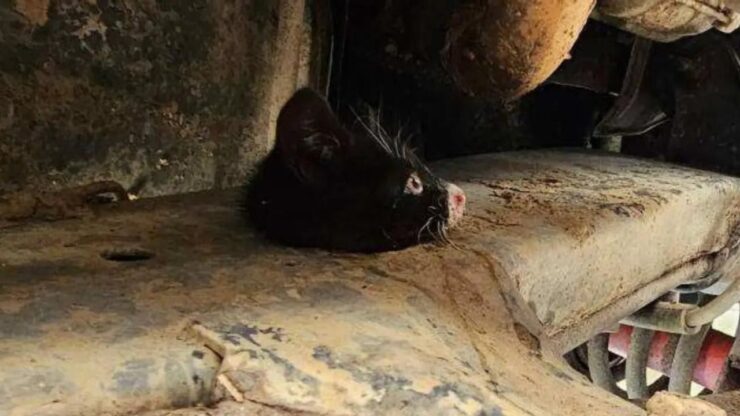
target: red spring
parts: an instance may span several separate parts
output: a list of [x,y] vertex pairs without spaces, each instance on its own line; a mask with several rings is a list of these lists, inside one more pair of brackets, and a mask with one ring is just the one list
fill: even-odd
[[[699,354],[693,377],[694,381],[711,390],[715,390],[723,380],[726,367],[726,363],[732,347],[734,339],[724,333],[711,329],[708,333]],[[676,342],[671,342],[671,334],[656,331],[651,343],[648,361],[648,367],[669,376],[675,350]],[[609,351],[625,358],[628,354],[632,330],[632,326],[620,325],[619,331],[610,335]]]

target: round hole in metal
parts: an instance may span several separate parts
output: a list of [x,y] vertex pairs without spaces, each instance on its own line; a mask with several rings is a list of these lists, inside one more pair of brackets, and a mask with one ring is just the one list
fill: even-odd
[[118,248],[103,251],[100,255],[103,258],[110,261],[121,262],[135,262],[148,260],[154,257],[154,253],[149,251],[137,248]]

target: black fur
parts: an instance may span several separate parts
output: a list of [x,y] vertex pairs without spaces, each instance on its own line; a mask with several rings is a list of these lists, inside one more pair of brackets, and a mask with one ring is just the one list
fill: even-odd
[[[352,132],[342,126],[324,99],[309,89],[301,89],[285,104],[278,118],[275,147],[262,163],[252,180],[246,187],[243,204],[247,217],[256,229],[270,239],[283,244],[301,247],[316,247],[340,251],[373,252],[403,248],[436,237],[443,240],[448,218],[448,195],[444,182],[435,177],[399,140],[390,138],[374,118],[358,119]],[[405,192],[407,181],[413,172],[421,179],[424,190],[418,196]]]

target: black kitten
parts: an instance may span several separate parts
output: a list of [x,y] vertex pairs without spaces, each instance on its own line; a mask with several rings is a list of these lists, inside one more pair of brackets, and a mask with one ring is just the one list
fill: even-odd
[[303,247],[315,247],[345,251],[372,252],[403,248],[431,238],[446,240],[446,230],[462,218],[466,197],[461,189],[434,176],[398,138],[390,138],[376,120],[358,120],[355,131],[350,131],[342,126],[324,99],[310,89],[301,89],[282,108],[277,123],[276,145],[246,188],[244,207],[254,227],[271,239],[284,244]]

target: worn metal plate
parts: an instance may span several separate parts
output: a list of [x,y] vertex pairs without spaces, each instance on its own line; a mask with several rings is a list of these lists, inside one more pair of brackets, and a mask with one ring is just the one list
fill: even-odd
[[543,152],[510,153],[466,158],[465,163],[453,162],[438,167],[447,177],[465,179],[473,210],[467,226],[484,232],[462,232],[460,239],[474,238],[484,244],[486,252],[496,266],[499,279],[516,289],[510,292],[533,311],[545,337],[564,350],[584,342],[589,335],[644,305],[682,282],[703,277],[722,267],[730,254],[729,247],[734,241],[740,218],[740,179],[632,158],[582,152]]
[[[469,192],[469,217],[453,235],[457,248],[426,245],[381,255],[349,255],[276,247],[265,243],[240,224],[232,193],[207,193],[138,201],[105,209],[88,218],[48,223],[29,223],[0,231],[0,415],[114,414],[207,403],[222,395],[239,398],[276,414],[298,412],[309,414],[638,415],[643,411],[590,385],[556,356],[566,346],[584,341],[594,332],[659,295],[663,289],[706,272],[735,225],[740,189],[736,180],[712,174],[629,159],[585,153],[527,152],[457,159],[437,166]],[[106,261],[100,254],[134,249],[154,255],[148,260],[125,262]]]

